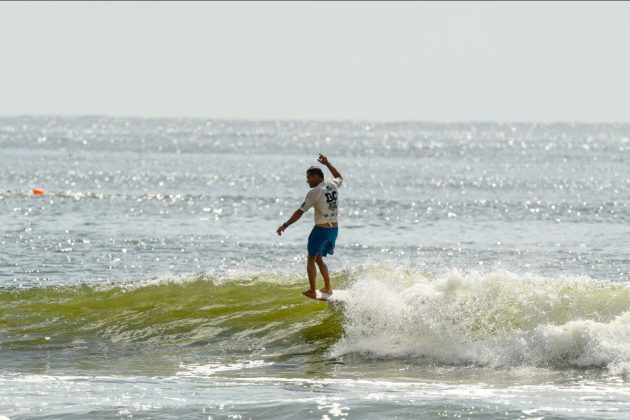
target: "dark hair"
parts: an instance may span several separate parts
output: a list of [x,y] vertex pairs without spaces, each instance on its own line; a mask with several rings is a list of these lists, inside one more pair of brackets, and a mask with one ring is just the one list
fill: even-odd
[[324,177],[323,171],[318,167],[314,166],[309,167],[306,172],[307,176],[312,175],[316,175],[323,179]]

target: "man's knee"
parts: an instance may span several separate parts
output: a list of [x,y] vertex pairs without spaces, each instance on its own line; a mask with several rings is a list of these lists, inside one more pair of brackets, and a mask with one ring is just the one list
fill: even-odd
[[323,258],[323,256],[317,256],[315,259],[316,263],[319,265],[323,264],[324,263]]

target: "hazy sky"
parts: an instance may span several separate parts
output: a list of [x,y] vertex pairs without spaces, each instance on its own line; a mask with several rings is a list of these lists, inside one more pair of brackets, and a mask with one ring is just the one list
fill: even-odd
[[103,3],[4,3],[0,3],[0,115],[37,114],[74,115],[184,116],[214,118],[275,119],[336,119],[464,121],[473,120],[512,121],[630,121],[630,3],[574,2],[467,2],[425,3],[421,2],[231,3],[202,2],[180,3],[125,2]]

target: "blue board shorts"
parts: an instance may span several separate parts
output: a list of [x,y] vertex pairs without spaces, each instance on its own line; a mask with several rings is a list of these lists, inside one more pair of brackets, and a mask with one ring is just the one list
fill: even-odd
[[338,235],[338,227],[326,228],[318,226],[314,226],[308,238],[308,245],[307,247],[309,256],[325,256],[329,254],[332,255],[334,251],[336,239]]

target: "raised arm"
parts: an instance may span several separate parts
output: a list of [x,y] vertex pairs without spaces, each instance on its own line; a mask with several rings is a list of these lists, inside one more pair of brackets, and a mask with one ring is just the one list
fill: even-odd
[[342,178],[343,180],[343,177],[337,169],[328,161],[327,157],[323,155],[320,152],[319,156],[318,161],[327,167],[330,171],[334,178]]

